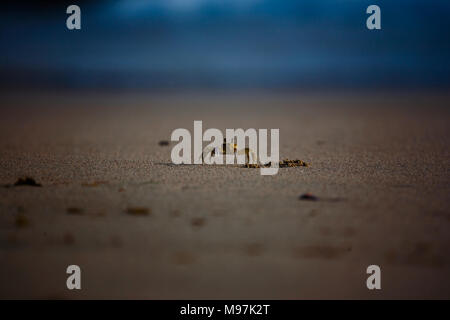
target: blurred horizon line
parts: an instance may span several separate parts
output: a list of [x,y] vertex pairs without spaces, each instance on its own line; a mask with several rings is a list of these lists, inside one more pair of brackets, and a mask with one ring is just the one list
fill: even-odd
[[448,40],[450,27],[450,2],[441,0],[430,3],[425,0],[416,0],[392,2],[380,0],[382,30],[368,30],[365,25],[367,5],[372,4],[369,0],[335,1],[331,0],[311,1],[279,0],[156,0],[151,2],[143,0],[81,1],[82,30],[70,31],[65,27],[65,4],[39,0],[21,3],[7,3],[0,13],[0,38],[2,45],[0,56],[0,86],[7,88],[18,87],[92,89],[153,90],[205,89],[242,90],[253,88],[277,90],[296,88],[364,90],[384,88],[389,89],[427,88],[446,89],[450,87],[450,44]]

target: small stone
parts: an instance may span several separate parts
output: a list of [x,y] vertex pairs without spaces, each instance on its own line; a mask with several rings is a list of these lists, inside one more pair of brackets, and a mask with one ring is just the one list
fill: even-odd
[[149,209],[145,207],[130,207],[126,209],[126,213],[131,215],[140,216],[145,216],[150,214],[151,213],[150,209]]
[[19,178],[14,184],[14,186],[28,186],[41,187],[42,185],[36,182],[33,178],[29,177],[22,177],[24,178]]
[[301,195],[300,195],[299,199],[302,200],[317,201],[318,199],[319,198],[315,196],[310,193],[305,193]]
[[75,207],[69,207],[67,208],[67,212],[68,214],[77,215],[81,215],[83,214],[83,210],[81,208]]
[[200,227],[204,225],[206,221],[206,219],[201,217],[195,217],[197,218],[193,218],[191,221],[192,226],[196,227]]
[[17,227],[21,228],[29,226],[30,223],[28,218],[25,215],[21,213],[19,213],[16,217],[15,223]]

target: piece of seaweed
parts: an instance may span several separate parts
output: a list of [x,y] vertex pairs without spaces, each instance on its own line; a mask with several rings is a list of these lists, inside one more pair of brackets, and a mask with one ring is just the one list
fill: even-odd
[[38,187],[42,187],[42,185],[36,182],[33,178],[29,177],[20,177],[22,178],[18,178],[18,180],[12,185],[8,184],[4,186],[6,188],[18,186],[29,186]]
[[[303,161],[298,159],[292,160],[288,159],[284,159],[279,162],[279,168],[292,167],[308,167],[307,163]],[[271,162],[262,165],[260,164],[250,164],[248,163],[243,166],[245,168],[258,168],[271,167]]]

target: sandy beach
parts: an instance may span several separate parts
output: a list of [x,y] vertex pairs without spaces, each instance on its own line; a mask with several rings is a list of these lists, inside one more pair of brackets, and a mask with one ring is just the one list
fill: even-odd
[[[95,298],[180,299],[261,299],[450,298],[450,209],[449,185],[450,136],[448,96],[429,94],[236,94],[119,94],[70,93],[66,94],[5,94],[0,111],[0,298],[65,299]],[[184,128],[193,131],[193,120],[202,120],[204,128],[280,128],[280,158],[300,159],[308,163],[309,167],[281,168],[276,176],[261,176],[259,170],[234,166],[178,165],[171,164],[170,153],[173,145],[161,146],[158,141],[169,140],[173,129]],[[66,266],[78,264],[82,271],[82,290],[69,291],[66,287]],[[382,274],[382,290],[367,290],[366,285],[366,267],[373,264],[380,265]],[[41,187],[11,186],[22,176],[32,177]],[[306,191],[318,197],[318,201],[298,200]]]

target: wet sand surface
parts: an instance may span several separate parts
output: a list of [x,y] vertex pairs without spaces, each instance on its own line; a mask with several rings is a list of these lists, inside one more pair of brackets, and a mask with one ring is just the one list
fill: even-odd
[[[449,182],[450,136],[448,96],[379,94],[350,96],[340,95],[136,95],[113,93],[109,94],[27,95],[5,95],[0,111],[0,298],[51,298],[70,299],[87,298],[192,299],[241,298],[264,299],[361,298],[450,298],[450,237]],[[158,141],[169,140],[173,129],[186,128],[193,132],[193,120],[203,120],[203,128],[280,128],[280,157],[306,161],[310,167],[281,168],[276,176],[260,176],[260,170],[229,166],[173,165],[169,157],[173,145],[161,146]],[[366,267],[373,264],[380,265],[382,274],[382,290],[371,291],[366,288]],[[82,271],[82,290],[66,290],[66,266],[78,264]],[[42,187],[9,186],[22,176],[32,176]],[[299,196],[307,191],[318,197],[318,201],[299,200]]]

